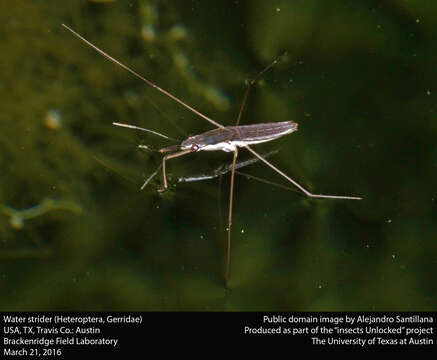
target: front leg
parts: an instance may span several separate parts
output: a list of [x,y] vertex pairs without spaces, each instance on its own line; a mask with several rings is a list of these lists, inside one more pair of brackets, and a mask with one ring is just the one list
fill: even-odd
[[168,189],[168,185],[166,177],[166,160],[173,158],[179,157],[192,152],[195,150],[187,149],[187,150],[183,150],[175,153],[168,154],[163,157],[162,165],[163,173],[163,188],[162,188],[157,191],[162,192],[163,192],[167,190]]

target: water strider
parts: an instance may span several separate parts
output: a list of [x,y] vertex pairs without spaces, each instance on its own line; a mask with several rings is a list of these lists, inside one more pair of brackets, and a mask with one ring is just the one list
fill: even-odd
[[[278,59],[274,61],[249,82],[245,92],[235,126],[224,126],[201,113],[172,94],[153,83],[106,53],[90,42],[66,25],[61,25],[109,60],[113,62],[143,81],[147,84],[215,126],[217,128],[198,135],[190,136],[179,145],[174,145],[160,149],[159,152],[165,153],[161,164],[158,168],[145,182],[141,188],[145,187],[161,168],[163,172],[163,191],[168,188],[166,176],[166,161],[173,158],[200,151],[212,151],[221,150],[227,152],[233,152],[233,158],[231,174],[228,219],[225,282],[228,287],[230,278],[231,234],[235,167],[238,155],[238,148],[245,148],[257,158],[290,182],[307,196],[314,198],[321,198],[355,200],[361,200],[361,197],[318,194],[313,194],[283,172],[252,149],[249,145],[271,141],[296,131],[298,126],[295,122],[291,121],[267,123],[248,125],[239,125],[250,89],[261,75],[277,63]],[[114,125],[143,130],[167,138],[166,136],[150,130],[126,124],[114,123]]]

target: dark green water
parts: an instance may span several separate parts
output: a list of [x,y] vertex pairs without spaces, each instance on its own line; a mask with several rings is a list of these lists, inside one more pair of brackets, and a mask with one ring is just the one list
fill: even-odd
[[[437,123],[436,110],[437,88],[437,3],[430,1],[256,1],[73,1],[2,1],[0,7],[2,30],[0,144],[0,309],[8,310],[436,310],[437,230]],[[234,124],[248,79],[285,51],[282,61],[264,75],[250,96],[242,124],[292,120],[299,124],[299,131],[272,143],[255,146],[259,152],[280,151],[269,160],[314,193],[361,195],[364,201],[312,200],[294,192],[237,175],[233,227],[231,289],[223,287],[229,174],[214,180],[175,185],[175,178],[206,172],[231,161],[231,154],[200,153],[169,161],[172,189],[164,195],[157,194],[160,177],[142,192],[139,186],[158,167],[160,156],[137,148],[140,143],[160,147],[172,144],[159,137],[113,126],[114,121],[146,127],[179,139],[211,129],[209,124],[103,58],[60,26],[64,22],[123,62],[221,124]],[[286,181],[260,163],[243,170],[255,176],[287,186]]]

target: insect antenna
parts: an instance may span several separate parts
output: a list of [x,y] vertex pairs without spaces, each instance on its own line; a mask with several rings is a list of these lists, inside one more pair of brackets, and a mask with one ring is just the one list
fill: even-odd
[[113,125],[127,128],[134,129],[142,131],[151,133],[169,140],[177,142],[180,142],[180,140],[172,138],[155,131],[148,129],[132,125],[123,123],[113,122]]

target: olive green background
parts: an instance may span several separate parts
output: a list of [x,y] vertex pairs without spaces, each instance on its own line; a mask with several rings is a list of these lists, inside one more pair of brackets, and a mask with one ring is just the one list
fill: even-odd
[[[248,1],[1,1],[0,6],[1,29],[0,198],[0,310],[225,310],[229,311],[390,310],[436,310],[437,228],[437,125],[436,110],[437,87],[437,2],[424,0],[358,1],[258,0]],[[242,176],[236,178],[230,289],[224,288],[224,262],[230,174],[213,180],[178,185],[175,179],[213,171],[218,165],[231,163],[230,153],[199,153],[169,161],[171,191],[158,195],[159,175],[143,192],[138,189],[159,164],[159,154],[138,149],[139,143],[161,148],[173,143],[152,135],[111,125],[115,121],[146,127],[179,139],[211,129],[211,125],[103,58],[60,26],[67,24],[124,63],[220,123],[230,125],[236,121],[246,81],[286,51],[280,62],[264,75],[251,92],[242,124],[293,120],[299,124],[299,131],[276,141],[254,147],[261,153],[280,151],[268,159],[314,193],[363,196],[364,201],[310,200],[298,193]],[[261,163],[243,169],[247,173],[285,186],[287,182]]]

